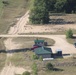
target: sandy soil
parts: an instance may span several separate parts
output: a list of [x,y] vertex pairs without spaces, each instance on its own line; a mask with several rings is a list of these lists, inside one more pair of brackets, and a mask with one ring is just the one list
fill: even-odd
[[[19,49],[21,45],[20,44],[16,44],[16,43],[12,41],[12,38],[9,38],[5,40],[4,43],[7,51],[8,50]],[[7,53],[7,57],[12,56],[12,53]]]
[[35,25],[31,25],[27,24],[29,21],[28,17],[29,19],[29,11],[27,11],[27,13],[25,15],[20,18],[19,19],[17,23],[17,24],[10,28],[10,31],[9,29],[8,34],[15,34],[28,33],[38,33],[47,32],[51,32],[64,31],[70,28],[72,29],[76,29],[76,24],[69,24],[55,25],[50,24],[52,25],[39,25],[41,26]]
[[[27,71],[31,72],[31,69],[28,69],[26,66],[26,69],[19,67],[15,67],[15,66],[11,64],[11,63],[10,61],[8,65],[7,62],[8,58],[12,56],[14,54],[10,53],[7,53],[7,57],[6,61],[5,66],[0,74],[1,75],[10,75],[21,74],[25,71]],[[21,45],[13,42],[12,39],[13,38],[9,38],[4,41],[4,42],[6,49],[6,50],[10,50],[10,51],[14,49],[19,49]]]
[[[17,24],[10,28],[10,31],[9,29],[8,34],[12,34],[13,36],[11,37],[26,37],[27,35],[26,36],[24,35],[21,36],[21,35],[18,36],[17,34],[17,36],[13,34],[27,33],[34,32],[32,33],[45,32],[56,32],[58,30],[67,30],[65,29],[72,27],[70,28],[76,29],[76,25],[71,26],[73,25],[53,25],[47,26],[49,25],[41,26],[35,26],[29,25],[27,24],[29,20],[28,17],[29,19],[29,11],[27,11],[27,13],[22,17],[21,17],[17,23]],[[72,53],[76,53],[76,48],[74,48],[74,46],[66,42],[65,36],[63,35],[29,35],[29,37],[33,36],[36,37],[34,36],[39,37],[45,37],[54,39],[56,41],[55,45],[51,47],[54,53],[56,49],[60,49],[64,52],[62,53],[68,53],[66,54],[70,53],[68,54]],[[19,74],[23,73],[23,72],[28,70],[29,72],[30,70],[17,67],[13,66],[11,63],[12,62],[8,62],[11,64],[7,65],[7,62],[6,64],[2,71],[0,75],[15,75],[15,73]],[[20,46],[20,44],[14,43],[12,40],[12,38],[8,38],[8,39],[4,41],[4,42],[6,49],[6,50],[10,50],[19,48]],[[11,54],[7,53],[7,58],[13,55],[14,54]],[[4,34],[3,38],[5,36]],[[9,36],[7,35],[6,35],[7,37]]]
[[[10,36],[13,37],[42,37],[49,38],[55,40],[55,42],[54,46],[51,46],[51,47],[54,53],[56,50],[57,49],[61,49],[62,50],[64,54],[72,54],[76,53],[76,47],[75,49],[74,45],[71,44],[66,41],[66,36],[64,35],[9,35],[10,38]],[[8,35],[7,34],[7,36],[8,36]]]
[[26,71],[32,72],[30,71],[32,70],[25,68],[27,69],[24,69],[20,67],[16,67],[11,65],[11,64],[10,62],[9,66],[5,66],[2,71],[0,75],[10,75],[21,74]]
[[[56,49],[61,49],[63,52],[64,53],[66,54],[69,53],[69,54],[76,53],[76,49],[73,44],[68,43],[66,40],[66,36],[65,35],[2,35],[2,37],[4,36],[4,37],[45,37],[45,38],[51,38],[52,39],[55,40],[55,43],[54,46],[51,46],[52,49],[54,53]],[[11,41],[12,45],[13,48],[12,49],[14,49],[14,48],[16,49],[21,46],[18,43],[15,43]],[[9,43],[8,42],[10,42],[8,39],[6,43],[7,45],[6,45],[9,48]],[[1,37],[1,35],[0,36]],[[8,43],[8,44],[7,43]],[[11,47],[11,46],[10,47]]]

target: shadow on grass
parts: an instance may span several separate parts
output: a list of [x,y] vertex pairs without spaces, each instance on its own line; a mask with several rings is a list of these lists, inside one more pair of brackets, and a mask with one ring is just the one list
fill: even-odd
[[18,49],[6,50],[8,51],[4,50],[0,50],[0,53],[15,53],[22,52],[26,52],[28,50],[32,50],[29,48],[25,48],[23,49]]
[[53,71],[58,72],[65,71],[62,69],[58,68],[54,68],[50,70],[46,70],[49,71]]
[[60,19],[50,19],[49,25],[50,24],[57,24],[55,25],[59,24],[57,25],[61,24],[59,25],[64,24],[75,24],[75,22],[71,21],[65,21],[64,19],[58,18]]
[[54,67],[53,71],[65,71],[63,69],[55,68]]

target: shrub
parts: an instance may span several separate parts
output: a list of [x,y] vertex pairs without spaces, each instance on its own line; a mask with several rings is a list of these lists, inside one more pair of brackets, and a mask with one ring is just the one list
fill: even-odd
[[73,37],[73,33],[71,29],[67,30],[66,34],[66,38],[72,38]]
[[51,63],[47,63],[46,67],[48,71],[49,70],[53,70],[53,65]]
[[26,71],[21,75],[30,75],[30,72]]
[[35,63],[33,63],[32,67],[33,75],[38,75],[37,72],[38,71],[37,64]]
[[42,61],[43,59],[42,55],[41,57],[40,55],[39,60]]
[[37,55],[33,55],[32,57],[34,60],[39,58],[38,57]]

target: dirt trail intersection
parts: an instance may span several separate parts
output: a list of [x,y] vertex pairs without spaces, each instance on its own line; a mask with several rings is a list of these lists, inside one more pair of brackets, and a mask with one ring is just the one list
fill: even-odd
[[[28,37],[26,36],[33,37],[42,37],[51,38],[55,40],[55,42],[54,46],[51,47],[54,53],[56,49],[60,49],[64,52],[62,53],[67,53],[65,54],[70,53],[68,54],[72,53],[76,53],[76,48],[74,48],[74,46],[66,42],[65,36],[63,35],[19,35],[17,34],[23,33],[27,33],[34,32],[32,33],[43,32],[56,32],[56,29],[60,29],[58,28],[61,27],[63,30],[64,26],[60,25],[62,26],[59,25],[59,26],[49,26],[51,27],[47,26],[37,26],[27,25],[27,24],[29,20],[28,17],[29,19],[29,11],[27,11],[27,12],[24,16],[20,18],[16,25],[15,25],[9,29],[8,34],[9,35],[0,35],[0,37],[7,37],[7,38],[4,42],[6,49],[7,50],[15,49],[19,48],[20,44],[17,44],[12,41],[12,37]],[[15,75],[15,73],[20,74],[24,72],[25,71],[32,71],[30,70],[21,68],[13,66],[11,63],[12,62],[8,62],[10,63],[8,66],[6,62],[5,66],[0,74],[1,75]],[[14,54],[7,53],[7,58],[12,56]],[[66,27],[68,26],[66,25],[65,25]],[[75,26],[74,28],[76,28]]]
[[15,49],[19,48],[20,44],[15,43],[11,40],[13,39],[9,37],[44,37],[49,38],[55,40],[55,42],[54,46],[51,46],[51,47],[54,53],[56,49],[60,49],[64,52],[62,53],[67,53],[65,54],[69,53],[73,54],[71,53],[76,53],[76,49],[73,44],[69,44],[66,40],[66,39],[65,35],[0,35],[0,37],[8,37],[10,38],[5,41],[5,46],[9,49],[7,50]]

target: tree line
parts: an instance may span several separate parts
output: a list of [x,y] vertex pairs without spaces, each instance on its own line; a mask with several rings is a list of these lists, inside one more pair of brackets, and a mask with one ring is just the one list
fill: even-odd
[[31,23],[36,24],[45,24],[49,23],[49,12],[53,12],[60,13],[64,12],[65,13],[76,13],[76,0],[33,0],[33,6],[30,13],[30,17],[29,18]]
[[76,11],[76,0],[50,0],[49,7],[49,11],[58,12],[73,13],[75,13]]

